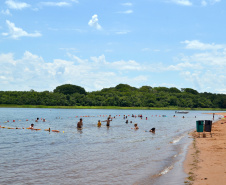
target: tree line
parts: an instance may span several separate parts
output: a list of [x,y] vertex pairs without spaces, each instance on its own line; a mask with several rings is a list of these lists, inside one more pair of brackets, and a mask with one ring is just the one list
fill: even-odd
[[126,84],[120,84],[115,87],[105,88],[99,91],[87,92],[86,93],[85,89],[79,86],[69,84],[65,84],[55,88],[53,92],[48,91],[38,92],[33,90],[27,91],[0,91],[0,104],[28,105],[35,105],[58,106],[109,106],[132,107],[170,107],[193,108],[226,108],[226,94],[216,94],[205,92],[201,93],[191,88],[184,88],[180,89],[173,87],[169,88],[165,87],[159,87],[143,86],[139,88],[136,88]]

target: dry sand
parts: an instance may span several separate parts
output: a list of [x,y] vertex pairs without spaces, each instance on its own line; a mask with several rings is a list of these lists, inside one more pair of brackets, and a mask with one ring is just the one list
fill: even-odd
[[[188,179],[185,179],[185,184],[200,185],[226,185],[226,118],[220,119],[222,120],[217,120],[213,123],[212,128],[212,138],[210,133],[206,133],[206,137],[204,139],[202,133],[199,135],[195,130],[192,134],[193,138],[193,142],[190,146],[184,164],[185,171],[188,175]],[[215,113],[215,115],[218,114],[226,116],[226,113]]]

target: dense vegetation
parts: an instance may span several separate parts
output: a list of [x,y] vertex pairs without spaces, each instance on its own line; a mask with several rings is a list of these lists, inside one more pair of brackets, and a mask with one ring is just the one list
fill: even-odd
[[105,88],[100,91],[86,92],[84,88],[74,85],[67,84],[60,86],[56,87],[53,92],[46,91],[42,92],[37,92],[33,90],[29,91],[0,91],[0,104],[27,105],[35,105],[58,106],[109,106],[132,107],[170,107],[193,108],[219,108],[223,109],[226,108],[226,95],[224,94],[200,93],[193,89],[189,88],[184,88],[180,90],[174,87],[169,88],[165,87],[157,87],[143,86],[139,88],[132,87],[126,84],[120,84],[115,87]]

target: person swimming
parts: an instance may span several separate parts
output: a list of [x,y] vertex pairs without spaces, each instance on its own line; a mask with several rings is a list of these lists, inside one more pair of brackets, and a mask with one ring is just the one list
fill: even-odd
[[155,133],[155,128],[152,128],[149,132]]

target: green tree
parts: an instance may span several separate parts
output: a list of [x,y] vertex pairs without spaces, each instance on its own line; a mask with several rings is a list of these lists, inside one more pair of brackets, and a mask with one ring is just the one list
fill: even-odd
[[86,94],[86,93],[85,89],[81,87],[76,85],[66,84],[65,85],[57,86],[55,90],[54,88],[54,93],[62,93],[66,95],[68,94],[70,95],[76,93],[82,94]]
[[199,94],[197,93],[199,92],[191,88],[182,88],[181,91],[183,92],[190,93],[195,95]]

